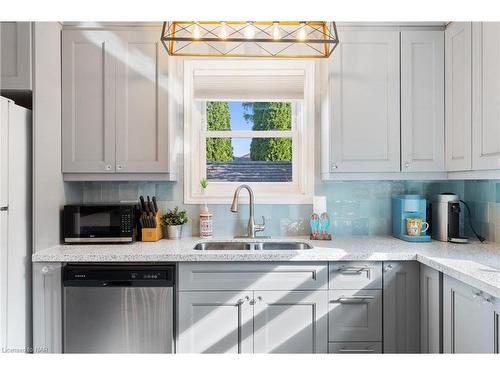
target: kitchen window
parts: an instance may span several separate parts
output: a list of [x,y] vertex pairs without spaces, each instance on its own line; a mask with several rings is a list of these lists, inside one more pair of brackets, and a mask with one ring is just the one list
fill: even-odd
[[[185,174],[185,203],[229,203],[236,186],[245,183],[254,189],[257,203],[310,203],[313,192],[314,168],[314,107],[313,82],[314,66],[312,62],[283,60],[279,61],[243,60],[220,61],[206,60],[188,60],[184,65],[185,88],[184,170]],[[198,182],[205,177],[209,182],[207,190],[203,192]]]

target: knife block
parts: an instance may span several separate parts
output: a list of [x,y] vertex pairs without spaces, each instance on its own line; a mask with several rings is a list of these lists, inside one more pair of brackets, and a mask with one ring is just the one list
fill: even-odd
[[142,239],[140,239],[144,242],[154,242],[158,241],[163,238],[162,237],[162,229],[160,219],[160,212],[158,211],[155,216],[156,226],[155,228],[142,228]]

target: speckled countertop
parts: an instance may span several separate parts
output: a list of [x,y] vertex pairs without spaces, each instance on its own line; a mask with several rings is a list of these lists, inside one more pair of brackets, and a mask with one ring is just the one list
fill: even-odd
[[[162,240],[154,243],[138,242],[130,244],[90,245],[63,245],[50,248],[38,252],[31,257],[34,262],[163,262],[226,261],[361,261],[371,260],[380,261],[416,260],[500,299],[500,243],[484,244],[475,241],[468,244],[456,244],[434,241],[427,243],[412,243],[389,237],[354,236],[336,238],[331,241],[310,241],[304,237],[274,238],[260,241],[304,241],[310,243],[314,248],[310,250],[294,251],[253,251],[249,250],[233,251],[203,251],[193,250],[194,244],[204,241],[199,238],[190,237],[179,240]],[[215,238],[211,241],[243,241],[230,238]]]

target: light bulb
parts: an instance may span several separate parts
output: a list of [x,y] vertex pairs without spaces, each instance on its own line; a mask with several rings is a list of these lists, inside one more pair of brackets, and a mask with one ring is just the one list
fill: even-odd
[[279,23],[277,22],[273,22],[273,28],[272,35],[274,40],[277,40],[281,38],[279,26]]
[[226,39],[227,37],[227,29],[226,24],[225,22],[221,22],[220,38],[222,39]]
[[252,39],[254,36],[255,32],[254,27],[252,23],[253,22],[248,22],[246,27],[245,30],[245,37],[248,39]]
[[193,39],[199,39],[200,37],[200,29],[198,23],[195,23],[193,27],[193,31],[192,35]]
[[298,39],[302,41],[306,39],[306,31],[305,27],[306,27],[305,23],[300,23],[300,28],[298,32]]

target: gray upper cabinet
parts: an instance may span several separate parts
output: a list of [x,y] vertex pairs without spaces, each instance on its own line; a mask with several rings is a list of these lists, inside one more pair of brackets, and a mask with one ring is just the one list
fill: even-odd
[[168,157],[169,153],[167,127],[167,89],[168,79],[166,51],[159,40],[158,30],[146,30],[141,32],[131,31],[116,32],[121,42],[116,72],[116,172],[123,173],[163,173],[168,172]]
[[175,179],[172,170],[172,139],[168,125],[168,85],[167,56],[159,39],[161,29],[155,28],[124,30],[111,30],[64,29],[62,47],[62,97],[63,171],[65,179],[87,180],[102,179]]
[[106,40],[107,33],[99,31],[64,30],[62,38],[62,171],[72,173],[111,173],[115,171],[115,73],[116,65],[111,48],[110,42]]
[[421,353],[442,353],[441,322],[441,297],[442,279],[440,272],[422,264],[420,266],[420,312],[421,322],[420,326],[421,332],[420,340],[421,346]]
[[494,169],[500,169],[500,87],[500,22],[485,22],[483,23],[473,23],[472,28],[472,83],[472,111],[473,115],[472,124],[472,166],[473,170]]
[[254,291],[255,302],[254,307],[254,353],[327,353],[327,291]]
[[445,76],[445,113],[446,129],[445,136],[446,170],[451,171],[470,170],[472,166],[471,149],[471,118],[472,114],[471,101],[472,88],[471,69],[471,23],[455,22],[448,26],[445,32],[445,59],[446,63]]
[[493,298],[483,293],[479,290],[450,277],[444,275],[443,286],[443,344],[445,353],[498,353],[498,331],[499,311],[500,311],[498,302]]
[[384,262],[383,277],[383,292],[384,314],[383,318],[384,334],[384,353],[420,353],[420,313],[419,304],[420,300],[419,289],[419,263],[412,261],[406,261],[404,262]]
[[444,31],[401,31],[401,164],[403,172],[444,171]]
[[331,119],[329,142],[330,151],[329,172],[400,172],[400,105],[399,68],[400,50],[399,31],[386,31],[339,29],[340,43],[329,62],[330,101],[328,105]]
[[30,22],[0,22],[1,39],[0,43],[1,49],[0,55],[1,59],[0,65],[1,69],[0,79],[1,89],[14,90],[32,90],[32,30]]

